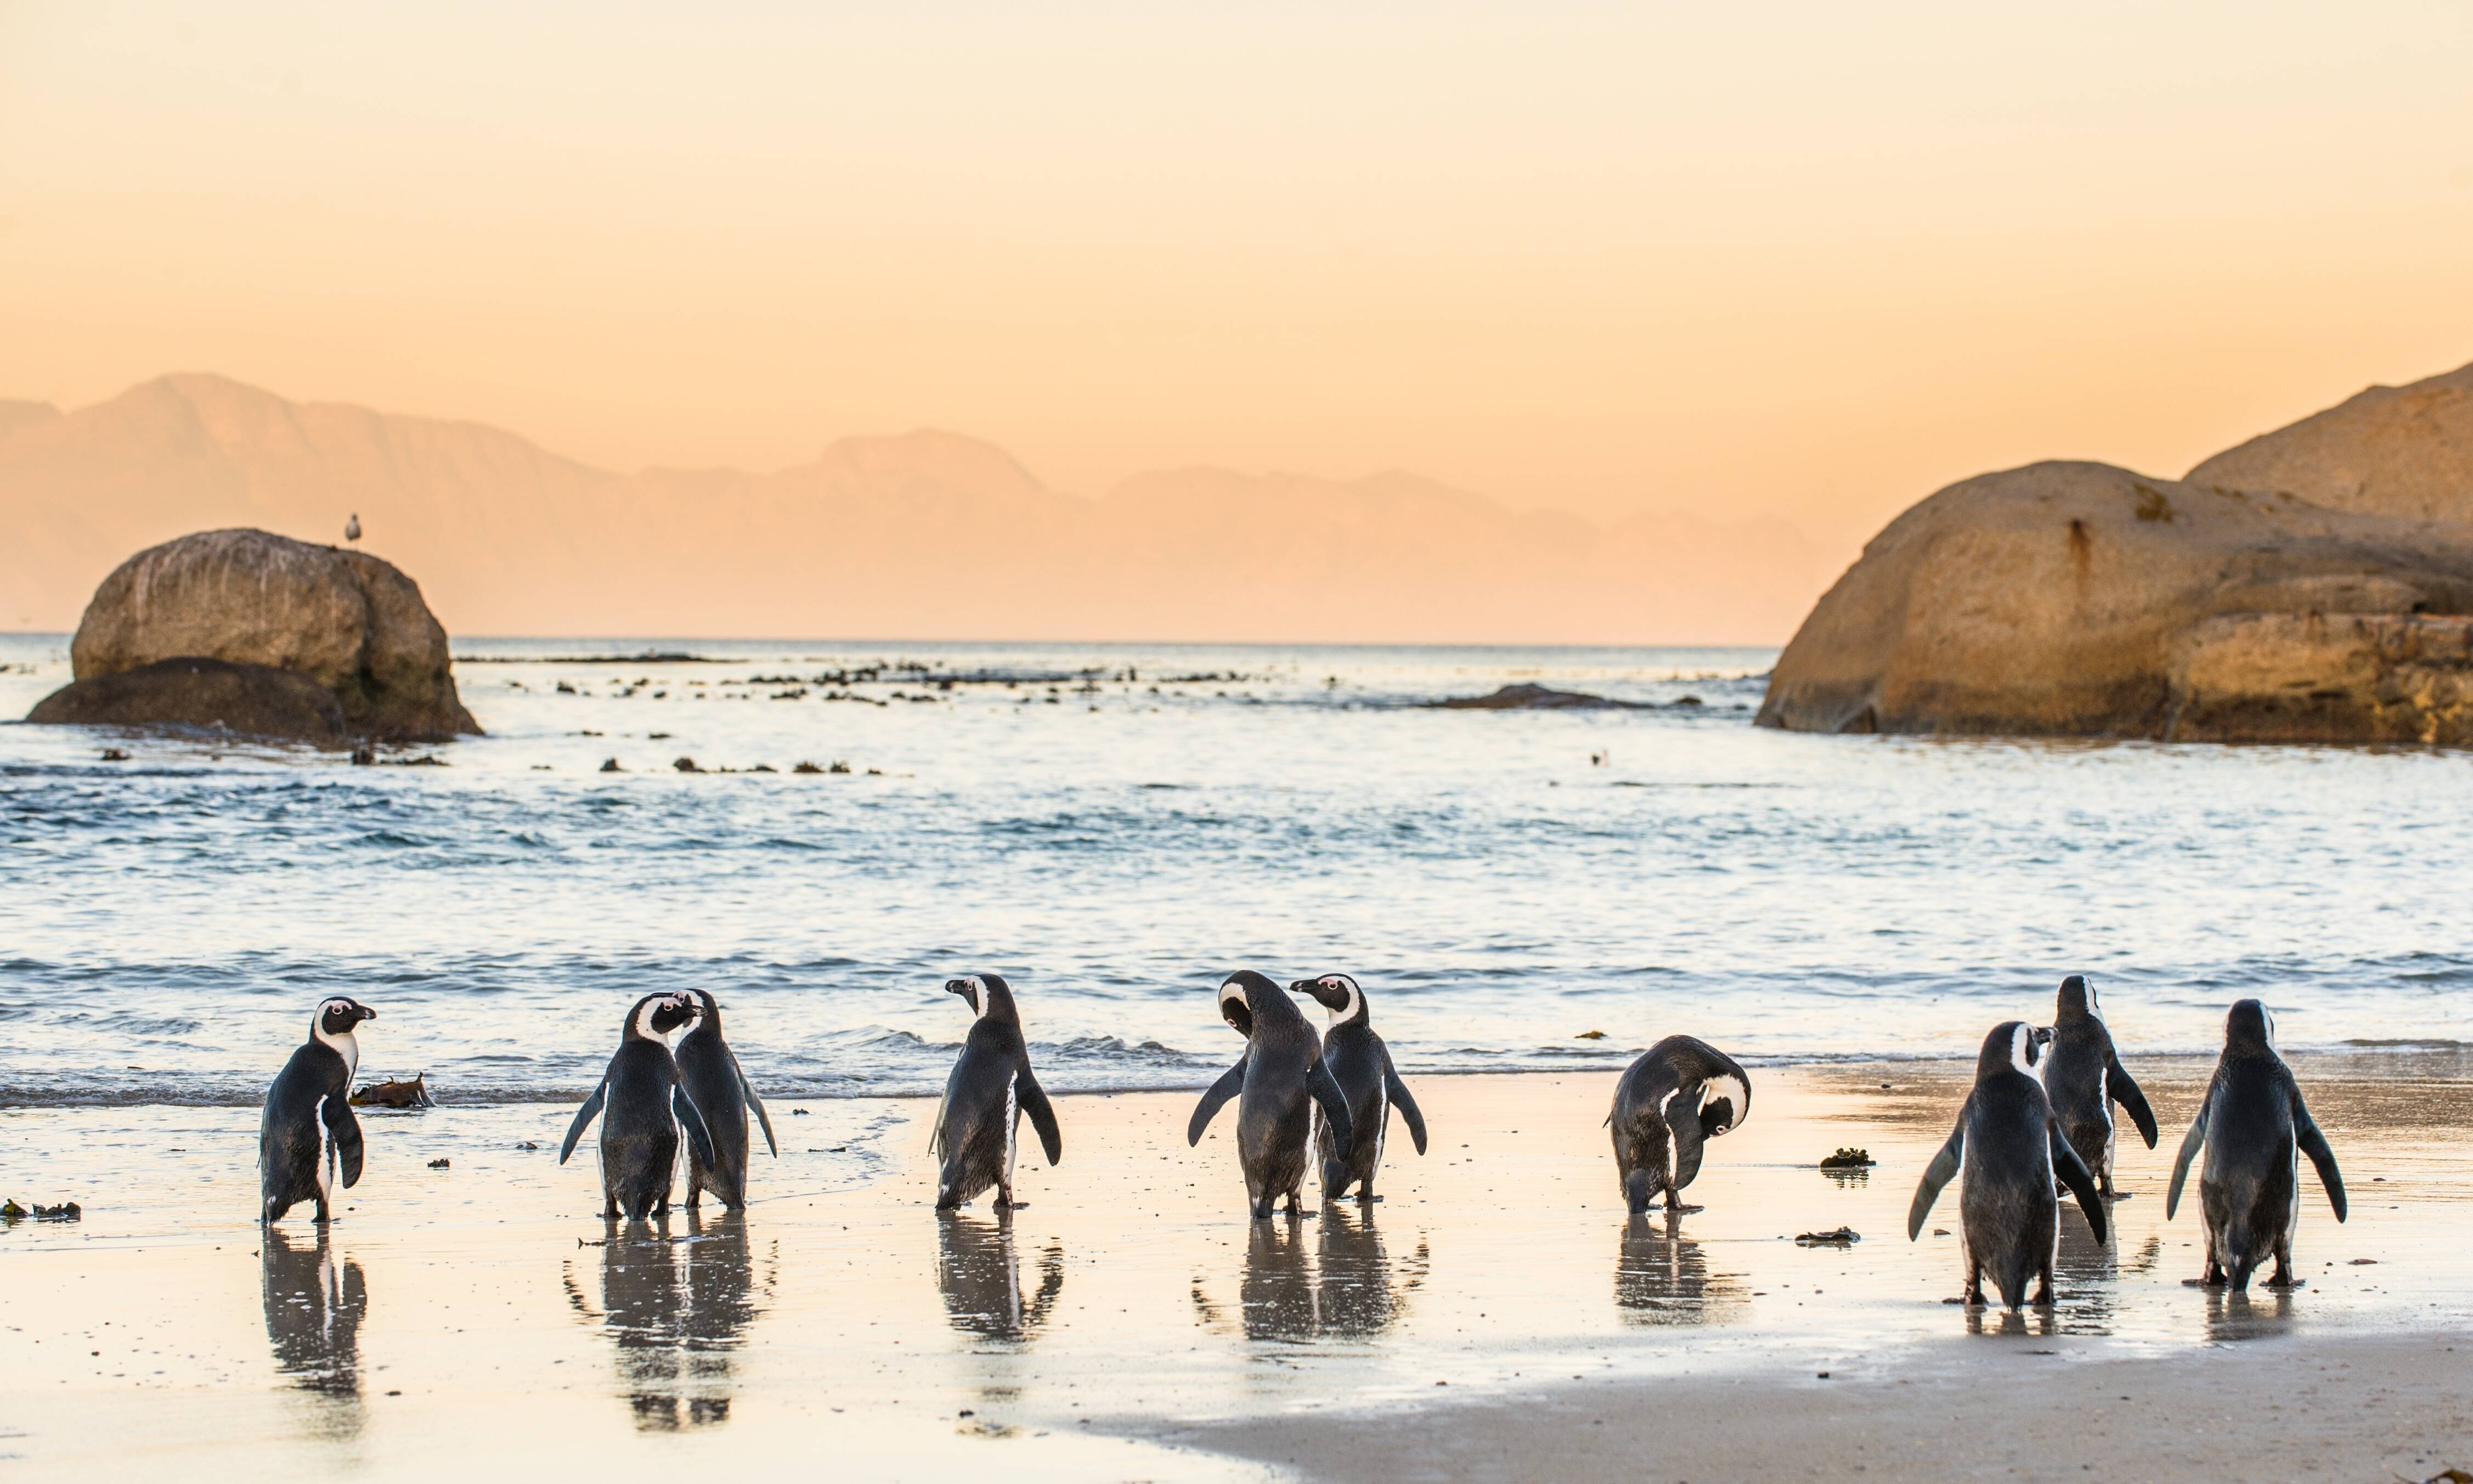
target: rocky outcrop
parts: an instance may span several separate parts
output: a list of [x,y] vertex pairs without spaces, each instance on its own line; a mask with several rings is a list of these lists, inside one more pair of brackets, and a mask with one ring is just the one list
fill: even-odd
[[2186,477],[2191,484],[2290,494],[2329,509],[2383,514],[2422,520],[2473,522],[2473,365],[2400,388],[2373,387],[2326,411],[2243,443],[2199,464]]
[[[242,667],[263,667],[307,678],[331,694],[351,735],[393,740],[436,740],[481,730],[461,704],[451,674],[446,635],[409,578],[378,558],[245,529],[199,533],[140,552],[112,572],[96,590],[71,645],[72,668],[80,685],[175,658],[212,658]],[[153,720],[188,723],[190,716],[166,714]]]
[[41,700],[26,719],[36,724],[122,727],[193,727],[254,737],[304,742],[326,748],[343,748],[350,738],[346,718],[334,693],[306,676],[283,669],[200,658],[167,659],[77,682]]
[[2149,478],[2098,463],[2046,463],[1967,481],[1937,492],[1893,521],[1819,602],[1776,664],[1758,721],[1797,730],[2136,737],[2196,740],[2473,742],[2466,707],[2473,682],[2462,619],[2473,612],[2473,527],[2326,508],[2287,493],[2260,493]]

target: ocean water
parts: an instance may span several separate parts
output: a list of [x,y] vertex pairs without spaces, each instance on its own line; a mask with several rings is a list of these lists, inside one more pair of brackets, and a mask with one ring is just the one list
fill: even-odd
[[[1969,1055],[1998,1019],[2046,1017],[2062,973],[2093,974],[2126,1057],[2209,1051],[2232,998],[2266,997],[2288,1047],[2455,1044],[2473,1039],[2473,924],[2461,839],[2473,807],[2473,754],[2414,750],[2176,747],[1794,736],[1751,727],[1772,651],[459,640],[458,683],[489,734],[357,767],[340,756],[255,745],[0,724],[0,1105],[255,1102],[325,993],[349,992],[381,1012],[363,1033],[364,1075],[425,1073],[445,1103],[578,1098],[595,1080],[632,1000],[659,989],[712,988],[751,1077],[773,1096],[861,1096],[935,1090],[969,1023],[946,978],[994,970],[1013,981],[1043,1078],[1052,1089],[1195,1087],[1236,1054],[1211,991],[1229,969],[1357,974],[1404,1069],[1615,1068],[1660,1035],[1693,1033],[1752,1062]],[[17,716],[68,677],[65,635],[0,636],[0,715]],[[1495,713],[1420,706],[1524,681],[1649,704],[1644,709]]]

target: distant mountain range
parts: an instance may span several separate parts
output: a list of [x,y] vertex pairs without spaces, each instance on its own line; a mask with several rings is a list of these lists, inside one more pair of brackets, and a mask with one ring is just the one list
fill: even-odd
[[1645,514],[1604,527],[1563,513],[1516,514],[1485,498],[1404,472],[1343,481],[1200,467],[1138,474],[1094,500],[1051,490],[999,447],[935,430],[836,442],[815,462],[767,473],[658,468],[623,475],[561,458],[512,433],[479,424],[383,414],[342,403],[297,403],[214,374],[173,374],[66,415],[44,403],[0,401],[0,512],[13,539],[0,545],[0,626],[72,629],[97,583],[131,553],[186,532],[238,524],[330,542],[357,512],[369,549],[411,573],[453,634],[1395,642],[1750,643],[1782,641],[1845,562],[1785,522]]

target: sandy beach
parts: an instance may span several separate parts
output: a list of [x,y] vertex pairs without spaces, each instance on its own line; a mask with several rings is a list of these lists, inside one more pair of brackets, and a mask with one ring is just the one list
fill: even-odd
[[[2183,1058],[2140,1066],[2169,1135],[2159,1151],[2124,1148],[2118,1241],[2102,1250],[2069,1217],[2058,1307],[2017,1320],[1958,1309],[1954,1237],[1903,1238],[1905,1203],[1955,1109],[1965,1069],[1944,1062],[1759,1069],[1750,1121],[1717,1144],[1683,1220],[1625,1218],[1601,1139],[1607,1078],[1527,1075],[1422,1078],[1431,1152],[1393,1139],[1381,1204],[1250,1226],[1224,1128],[1185,1148],[1186,1092],[1061,1097],[1065,1163],[1023,1165],[1014,1214],[931,1211],[924,1099],[830,1100],[775,1107],[783,1156],[761,1163],[751,1211],[612,1232],[597,1218],[591,1157],[554,1163],[564,1106],[509,1105],[369,1116],[370,1169],[324,1242],[299,1217],[263,1246],[249,1216],[251,1109],[24,1109],[0,1116],[0,1145],[21,1199],[78,1199],[84,1220],[11,1227],[5,1448],[22,1478],[173,1468],[210,1478],[292,1469],[374,1480],[484,1466],[555,1479],[674,1462],[786,1477],[828,1458],[845,1477],[938,1477],[991,1465],[1035,1478],[1835,1477],[1865,1470],[1892,1477],[2174,1475],[2239,1465],[2241,1477],[2424,1477],[2467,1456],[2467,1368],[2453,1358],[2473,1315],[2473,1281],[2457,1258],[2473,1168],[2460,1133],[2473,1099],[2473,1065],[2459,1052],[2296,1059],[2354,1191],[2346,1226],[2306,1192],[2296,1294],[2226,1299],[2183,1285],[2197,1272],[2193,1212],[2163,1221],[2170,1150],[2208,1066]],[[1880,1163],[1864,1177],[1824,1176],[1814,1161],[1838,1145],[1866,1146]],[[1863,1236],[1849,1248],[1797,1246],[1795,1234],[1846,1225]]]

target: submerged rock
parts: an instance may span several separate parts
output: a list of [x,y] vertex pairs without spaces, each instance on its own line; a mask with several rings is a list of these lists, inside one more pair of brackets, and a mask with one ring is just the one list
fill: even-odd
[[[329,693],[350,735],[397,740],[442,740],[481,730],[456,694],[444,631],[426,607],[415,583],[389,563],[362,553],[314,545],[247,528],[198,533],[143,551],[121,564],[97,587],[70,648],[77,685],[145,669],[165,660],[204,659],[302,676]],[[187,715],[147,715],[143,691],[119,693],[127,726],[188,722]]]
[[348,719],[333,693],[308,677],[280,668],[184,656],[76,682],[39,701],[26,719],[35,724],[140,728],[177,726],[222,730],[245,735],[301,742],[332,750],[348,744]]
[[1558,690],[1531,683],[1502,685],[1496,691],[1480,697],[1453,698],[1424,704],[1432,708],[1483,709],[1548,709],[1648,708],[1644,704],[1620,701],[1586,693]]

